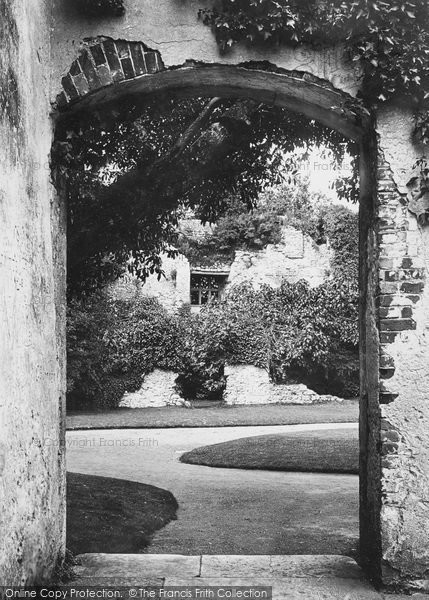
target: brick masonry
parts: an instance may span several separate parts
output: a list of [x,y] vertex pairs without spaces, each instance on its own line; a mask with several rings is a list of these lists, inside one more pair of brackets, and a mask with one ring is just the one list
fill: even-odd
[[62,109],[80,100],[90,93],[107,86],[137,78],[144,75],[157,73],[165,69],[159,52],[148,49],[145,44],[138,42],[129,42],[122,40],[115,40],[106,38],[98,43],[85,47],[61,80],[62,90],[57,97],[57,107]]
[[379,394],[380,404],[387,404],[398,398],[398,390],[390,386],[389,381],[394,376],[395,370],[394,360],[389,353],[389,347],[401,333],[417,329],[414,317],[414,311],[424,289],[425,266],[423,258],[419,254],[416,233],[417,226],[414,218],[409,216],[406,196],[399,191],[394,179],[392,171],[380,150],[378,168],[378,219],[377,228],[379,247],[379,290],[378,303],[380,339],[380,390]]

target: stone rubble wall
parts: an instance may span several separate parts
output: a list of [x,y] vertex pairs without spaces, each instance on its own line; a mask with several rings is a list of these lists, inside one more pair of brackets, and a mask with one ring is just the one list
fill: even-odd
[[383,554],[383,580],[390,585],[409,583],[412,587],[429,591],[429,438],[428,434],[429,412],[429,224],[418,220],[411,210],[413,165],[426,149],[411,143],[413,127],[412,111],[398,106],[389,106],[379,111],[377,128],[379,139],[377,229],[380,254],[379,269],[380,376],[379,405],[381,472],[381,539]]
[[[294,283],[304,278],[312,287],[322,284],[329,276],[331,252],[328,244],[316,245],[310,237],[292,227],[284,226],[282,232],[282,241],[278,244],[271,244],[262,250],[249,251],[245,250],[237,250],[232,265],[216,265],[222,271],[230,271],[225,289],[244,283],[251,283],[256,289],[265,284],[278,288],[283,280]],[[134,277],[126,275],[109,286],[109,294],[113,297],[130,299],[137,293],[156,298],[168,311],[173,312],[190,302],[190,286],[191,270],[197,266],[191,265],[185,256],[179,255],[175,258],[169,258],[166,254],[162,256],[162,265],[165,275],[159,281],[156,275],[150,275],[143,285]],[[191,223],[193,231],[199,231],[198,222],[195,218]]]
[[119,405],[120,408],[148,408],[185,405],[185,401],[175,392],[174,384],[177,374],[171,371],[156,369],[154,371],[146,375],[140,390],[133,393],[129,393],[125,394]]
[[191,271],[189,262],[185,256],[179,255],[174,259],[164,255],[162,257],[162,266],[165,276],[158,280],[157,275],[150,275],[141,288],[141,292],[145,296],[157,298],[161,305],[172,313],[184,305],[190,303],[190,283]]
[[313,288],[321,284],[328,278],[330,271],[330,250],[327,244],[317,246],[312,239],[294,228],[285,226],[282,231],[282,241],[278,244],[271,244],[259,251],[240,250],[236,252],[235,259],[231,266],[227,288],[247,282],[251,283],[256,289],[264,284],[274,287],[279,287],[283,279],[293,284],[302,279],[306,280]]
[[225,369],[225,374],[227,377],[227,386],[224,395],[224,399],[227,405],[292,404],[315,404],[331,402],[342,402],[343,400],[335,396],[327,395],[320,395],[313,391],[303,384],[275,384],[270,381],[268,372],[264,369],[250,365],[228,365]]
[[[328,395],[320,395],[301,384],[274,384],[269,381],[269,377],[266,370],[250,365],[236,365],[234,366],[226,366],[225,371],[227,378],[227,385],[224,395],[224,400],[227,405],[293,404],[315,404],[331,402],[342,402],[341,398]],[[141,387],[137,392],[125,394],[119,405],[120,408],[149,408],[171,406],[190,406],[176,391],[174,385],[178,373],[156,369],[151,373],[147,374]]]

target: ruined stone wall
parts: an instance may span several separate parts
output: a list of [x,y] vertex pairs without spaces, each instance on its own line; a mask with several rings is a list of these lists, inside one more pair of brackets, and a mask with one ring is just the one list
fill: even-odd
[[[341,398],[329,395],[320,395],[313,391],[303,384],[275,384],[270,381],[268,372],[264,369],[250,365],[226,365],[225,372],[227,379],[224,400],[227,405],[254,405],[277,404],[316,404],[332,402],[343,402]],[[140,389],[135,392],[125,394],[119,405],[120,408],[146,408],[190,405],[176,392],[175,385],[177,373],[156,368],[152,373],[147,374]]]
[[330,274],[330,251],[326,244],[317,246],[309,236],[305,236],[299,231],[290,227],[284,227],[282,231],[282,241],[278,244],[271,244],[261,251],[255,251],[241,250],[236,252],[235,259],[231,266],[227,288],[246,282],[252,283],[256,288],[264,284],[277,288],[284,279],[292,284],[302,279],[306,280],[312,287],[322,284]]
[[190,266],[188,260],[182,255],[178,255],[175,259],[169,258],[165,253],[162,257],[162,267],[164,274],[159,280],[157,274],[151,274],[143,284],[137,277],[126,274],[106,288],[106,292],[112,299],[119,299],[130,300],[137,294],[157,299],[164,308],[171,312],[176,311],[185,304],[189,304],[190,300]]
[[378,220],[377,225],[380,253],[379,288],[380,358],[380,407],[381,429],[380,435],[382,480],[381,485],[381,538],[383,557],[383,578],[386,583],[409,581],[412,585],[429,590],[429,308],[429,225],[418,221],[415,214],[409,211],[411,196],[408,184],[413,174],[413,165],[424,150],[412,143],[413,120],[411,110],[403,106],[391,106],[381,110],[378,116],[379,162]]
[[[225,290],[246,282],[251,283],[257,288],[264,284],[278,288],[283,280],[294,283],[304,278],[311,286],[318,286],[329,277],[331,252],[327,244],[316,245],[310,237],[295,229],[287,226],[283,227],[281,243],[271,244],[262,250],[237,250],[232,264],[218,264],[213,269],[219,268],[222,272],[230,270]],[[144,284],[139,284],[137,279],[126,275],[110,286],[108,292],[113,297],[132,298],[136,291],[146,296],[156,298],[168,311],[174,311],[186,304],[190,304],[190,278],[192,268],[205,268],[199,265],[191,264],[185,256],[179,254],[175,259],[162,255],[162,266],[164,274],[159,280],[156,274],[150,275]],[[207,230],[194,224],[193,233]]]
[[334,396],[328,395],[320,395],[313,391],[303,384],[275,384],[270,381],[268,372],[264,369],[250,365],[227,365],[225,369],[225,374],[227,377],[227,384],[224,396],[225,404],[232,405],[250,405],[273,404],[317,404],[331,402],[342,402],[343,400]]
[[60,207],[51,207],[54,197],[49,181],[49,156],[51,141],[49,93],[49,69],[50,3],[46,0],[0,0],[0,345],[0,584],[32,584],[48,580],[64,551],[64,460],[63,447],[64,334],[65,330],[63,270],[64,238],[59,227]]
[[119,405],[120,408],[147,408],[184,405],[186,401],[177,394],[175,387],[175,381],[177,377],[177,373],[165,370],[155,369],[154,371],[145,375],[143,383],[140,389],[135,392],[125,394]]
[[191,272],[189,262],[182,254],[173,259],[163,255],[162,261],[163,269],[165,276],[158,280],[157,276],[153,275],[148,278],[142,287],[142,293],[146,296],[157,298],[162,305],[168,310],[173,311],[190,302],[190,274]]

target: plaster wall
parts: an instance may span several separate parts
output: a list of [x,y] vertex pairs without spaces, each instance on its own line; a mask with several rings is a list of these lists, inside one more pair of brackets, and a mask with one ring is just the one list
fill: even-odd
[[64,528],[64,447],[63,443],[64,341],[65,336],[63,251],[65,239],[60,228],[60,209],[55,203],[48,165],[51,140],[49,93],[49,71],[50,3],[46,0],[0,0],[0,317],[0,581],[3,586],[42,583],[50,578],[56,564],[63,557],[65,541]]

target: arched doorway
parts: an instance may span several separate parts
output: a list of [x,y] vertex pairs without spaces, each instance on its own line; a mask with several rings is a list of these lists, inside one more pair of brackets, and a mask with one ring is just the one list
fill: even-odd
[[360,468],[360,507],[361,549],[371,576],[377,580],[381,580],[381,497],[380,493],[381,471],[379,456],[380,433],[379,420],[379,342],[376,300],[378,283],[378,241],[375,234],[375,211],[377,150],[373,125],[370,117],[351,96],[334,88],[330,83],[303,72],[287,71],[270,64],[251,63],[235,65],[187,64],[179,68],[165,69],[160,53],[149,50],[139,42],[115,42],[109,39],[104,40],[85,49],[62,80],[63,90],[58,97],[56,116],[59,124],[70,115],[78,119],[80,111],[102,114],[121,100],[139,98],[166,91],[181,97],[200,95],[215,96],[246,97],[270,104],[274,104],[305,115],[357,142],[360,148],[360,339],[361,357]]

